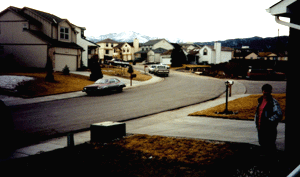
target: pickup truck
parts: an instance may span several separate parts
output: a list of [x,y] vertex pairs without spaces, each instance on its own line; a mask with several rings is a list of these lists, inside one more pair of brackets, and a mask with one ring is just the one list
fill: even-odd
[[130,65],[129,62],[126,62],[122,60],[118,59],[112,59],[113,60],[109,60],[107,63],[110,65],[118,66],[127,67]]
[[161,75],[168,76],[169,74],[169,68],[165,65],[156,65],[156,66],[153,72],[155,75]]

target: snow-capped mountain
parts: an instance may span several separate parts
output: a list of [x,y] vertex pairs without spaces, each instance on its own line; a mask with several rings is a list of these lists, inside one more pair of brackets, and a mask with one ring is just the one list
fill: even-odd
[[[111,33],[103,35],[101,35],[97,37],[92,36],[88,36],[87,39],[92,41],[95,42],[96,42],[109,38],[118,42],[134,42],[132,41],[136,38],[140,40],[139,41],[140,43],[144,43],[150,40],[159,39],[156,37],[151,37],[137,33],[138,32],[129,31],[127,32],[115,33]],[[172,40],[166,39],[167,41],[175,43],[182,42],[182,40],[178,39]]]

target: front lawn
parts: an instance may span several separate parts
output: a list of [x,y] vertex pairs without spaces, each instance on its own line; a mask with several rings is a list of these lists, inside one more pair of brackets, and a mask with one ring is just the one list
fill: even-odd
[[[225,103],[205,110],[199,111],[189,114],[189,116],[200,116],[217,117],[233,119],[252,120],[254,120],[254,117],[256,109],[257,103],[258,105],[257,99],[263,95],[251,95],[246,97],[241,98],[231,101],[228,102],[228,109],[229,111],[238,112],[237,114],[226,115],[222,114],[216,114],[216,112],[220,112],[224,111],[225,107]],[[286,94],[272,94],[273,96],[279,103],[283,113],[283,120],[285,120],[286,97]]]
[[[16,88],[18,92],[12,92],[6,89],[0,89],[3,94],[11,94],[15,96],[28,97],[34,97],[52,95],[56,94],[67,93],[77,91],[81,91],[84,87],[93,83],[88,76],[85,76],[74,74],[65,75],[61,72],[53,72],[55,82],[49,82],[45,81],[46,73],[42,72],[32,72],[34,73],[27,72],[22,73],[1,73],[7,75],[28,76],[36,79],[18,84]],[[127,68],[102,68],[103,74],[114,76],[122,77],[130,80],[130,75],[127,71]],[[145,81],[150,79],[153,77],[138,71],[134,70],[134,74],[136,74],[136,76],[133,80],[141,81]]]
[[[130,74],[126,71],[128,71],[128,68],[120,67],[103,67],[105,68],[100,68],[102,69],[102,73],[106,75],[116,76],[125,78],[130,79]],[[133,74],[136,74],[136,77],[133,78],[133,80],[140,81],[146,81],[151,79],[153,77],[149,75],[139,71],[134,70]]]
[[55,82],[49,82],[45,81],[46,73],[10,73],[5,75],[8,75],[27,76],[35,78],[35,80],[32,80],[27,82],[19,83],[17,87],[15,88],[19,91],[16,93],[12,93],[15,95],[25,97],[33,97],[50,95],[57,94],[72,92],[76,91],[80,91],[82,90],[84,86],[94,83],[94,82],[89,80],[89,77],[85,76],[72,74],[68,75],[64,75],[60,72],[55,72],[53,73]]

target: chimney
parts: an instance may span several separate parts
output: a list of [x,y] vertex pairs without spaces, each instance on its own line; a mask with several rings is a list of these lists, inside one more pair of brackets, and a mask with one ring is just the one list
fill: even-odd
[[134,51],[134,52],[138,52],[139,50],[139,40],[136,38],[135,38],[133,43]]
[[221,43],[219,42],[215,42],[214,45],[214,49],[216,52],[215,64],[217,64],[221,63]]

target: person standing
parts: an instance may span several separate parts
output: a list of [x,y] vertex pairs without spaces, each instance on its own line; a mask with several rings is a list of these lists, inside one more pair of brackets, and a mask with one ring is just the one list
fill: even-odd
[[255,115],[255,122],[257,129],[258,133],[258,137],[259,143],[264,153],[271,153],[276,152],[276,148],[277,128],[279,122],[281,121],[282,117],[282,112],[279,104],[277,100],[273,98],[271,94],[272,92],[272,86],[268,84],[266,84],[262,86],[262,90],[263,96],[258,99],[258,103]]

